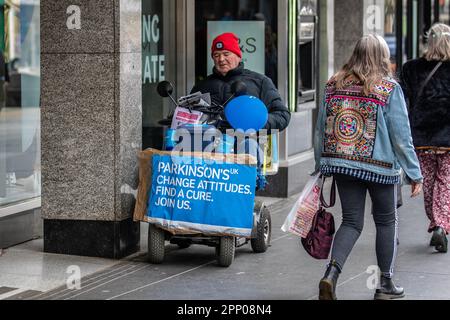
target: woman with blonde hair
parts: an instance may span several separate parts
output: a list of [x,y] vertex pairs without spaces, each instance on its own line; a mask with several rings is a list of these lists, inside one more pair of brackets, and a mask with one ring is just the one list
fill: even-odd
[[366,35],[358,41],[350,59],[338,73],[329,80],[326,86],[324,102],[319,111],[315,135],[315,148],[316,170],[327,176],[333,175],[336,181],[341,202],[343,217],[342,223],[334,238],[330,262],[319,285],[319,299],[336,299],[336,289],[338,277],[363,228],[366,195],[368,191],[372,201],[372,212],[376,227],[376,253],[380,274],[380,285],[375,294],[374,299],[396,299],[404,296],[404,289],[396,286],[392,280],[397,249],[397,231],[398,221],[396,208],[397,186],[402,168],[412,185],[412,196],[417,196],[421,190],[422,177],[418,160],[413,147],[406,106],[401,87],[392,77],[391,73],[388,47],[384,39],[376,35]]
[[439,23],[432,26],[428,34],[428,47],[423,57],[408,62],[402,67],[401,84],[408,101],[410,120],[414,144],[424,176],[424,201],[426,214],[430,221],[428,232],[433,233],[430,243],[439,252],[447,252],[448,243],[447,236],[450,231],[450,27],[444,24]]

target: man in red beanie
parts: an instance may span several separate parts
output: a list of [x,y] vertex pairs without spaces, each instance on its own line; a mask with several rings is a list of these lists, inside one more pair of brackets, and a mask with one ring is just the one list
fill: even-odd
[[211,50],[212,56],[216,70],[221,74],[225,76],[229,71],[234,69],[238,67],[242,59],[242,54],[241,50],[239,46],[239,40],[235,34],[231,33],[225,33],[220,35],[214,39]]
[[210,93],[212,102],[216,104],[223,105],[233,94],[231,91],[231,85],[237,81],[241,81],[245,83],[247,90],[246,94],[256,97],[263,101],[267,108],[269,113],[268,121],[264,129],[282,131],[288,126],[291,116],[289,111],[282,101],[278,91],[270,78],[264,75],[245,69],[242,60],[242,53],[239,44],[239,39],[235,34],[226,32],[216,37],[213,41],[211,49],[211,56],[214,62],[213,74],[209,76],[203,81],[199,83],[192,89],[191,93],[197,92]]

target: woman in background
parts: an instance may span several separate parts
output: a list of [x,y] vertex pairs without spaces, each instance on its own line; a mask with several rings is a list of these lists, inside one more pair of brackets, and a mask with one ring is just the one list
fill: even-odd
[[414,143],[417,152],[424,177],[424,192],[425,212],[430,221],[428,232],[433,233],[430,243],[439,252],[447,253],[448,245],[447,235],[450,231],[450,27],[444,24],[434,24],[428,34],[428,49],[423,57],[407,62],[403,67],[400,81],[408,101],[409,115]]

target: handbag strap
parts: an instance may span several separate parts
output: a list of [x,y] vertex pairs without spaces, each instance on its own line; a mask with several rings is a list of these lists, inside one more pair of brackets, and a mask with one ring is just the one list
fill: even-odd
[[416,97],[416,104],[418,103],[419,99],[423,93],[424,90],[427,85],[431,79],[441,66],[443,64],[441,60],[434,68],[430,73],[424,82],[421,86]]
[[[322,186],[320,196],[320,202],[323,208],[330,208],[334,206],[336,201],[336,184],[334,176],[333,178],[331,188],[329,205],[326,203],[323,194],[323,190],[324,188],[322,184]],[[325,177],[323,183],[325,183],[325,179],[326,179]]]

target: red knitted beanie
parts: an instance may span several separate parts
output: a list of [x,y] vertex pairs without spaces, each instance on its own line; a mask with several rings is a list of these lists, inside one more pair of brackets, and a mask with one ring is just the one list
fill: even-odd
[[211,50],[211,55],[216,51],[223,50],[227,50],[234,53],[241,58],[242,58],[242,54],[241,50],[239,46],[239,38],[233,33],[224,33],[214,38]]

